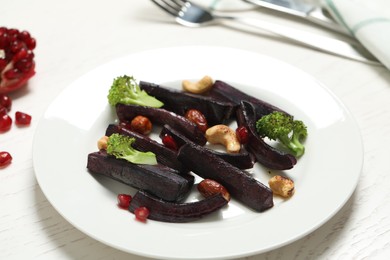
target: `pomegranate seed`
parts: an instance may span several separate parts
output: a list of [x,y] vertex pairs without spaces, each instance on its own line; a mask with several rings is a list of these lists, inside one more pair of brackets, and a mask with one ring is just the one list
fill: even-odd
[[4,167],[11,163],[12,159],[12,157],[8,152],[2,151],[0,153],[0,167]]
[[28,114],[18,111],[15,114],[15,121],[16,125],[21,125],[25,126],[26,125],[30,125],[32,117]]
[[4,132],[8,131],[11,127],[12,125],[12,121],[11,117],[7,114],[5,114],[0,116],[0,132]]
[[132,199],[131,195],[125,194],[118,194],[117,196],[118,206],[123,209],[128,209],[129,206]]
[[8,112],[6,108],[5,107],[1,107],[0,105],[0,116],[6,115]]
[[4,70],[4,69],[7,65],[7,60],[3,58],[0,58],[0,71]]
[[31,36],[29,32],[24,30],[24,31],[21,32],[18,36],[19,39],[23,41],[27,40],[31,38]]
[[11,110],[12,102],[11,98],[7,95],[3,94],[0,94],[0,107],[3,107],[7,109],[7,111],[10,111]]
[[134,213],[137,220],[142,221],[140,222],[145,222],[147,219],[150,213],[149,209],[145,207],[140,207],[136,209],[135,209]]
[[22,59],[26,58],[28,53],[26,48],[21,48],[13,57],[13,61],[16,62]]
[[22,72],[17,69],[18,68],[14,68],[14,69],[7,70],[4,74],[4,77],[9,80],[16,79],[20,77],[21,75],[22,77]]
[[162,143],[167,147],[171,149],[176,151],[177,149],[178,151],[178,147],[176,142],[173,137],[167,134],[165,134],[162,139]]
[[24,43],[18,40],[16,40],[12,42],[11,45],[11,50],[13,53],[17,53],[18,52],[24,47]]
[[7,33],[3,33],[5,34],[0,35],[0,49],[6,49],[9,45],[10,41],[9,41]]
[[35,49],[36,45],[36,40],[33,38],[28,38],[30,39],[26,39],[25,42],[29,50],[31,50]]
[[246,127],[242,126],[241,126],[237,128],[236,131],[237,136],[240,141],[241,144],[246,144],[248,141],[248,131]]
[[21,59],[19,60],[14,64],[15,68],[22,72],[28,72],[33,66],[33,62],[29,60],[25,59]]

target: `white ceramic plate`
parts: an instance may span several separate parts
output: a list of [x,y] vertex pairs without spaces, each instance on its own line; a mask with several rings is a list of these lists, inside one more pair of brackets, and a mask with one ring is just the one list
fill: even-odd
[[[37,128],[33,146],[33,161],[37,179],[46,197],[59,213],[77,228],[97,240],[118,249],[135,254],[162,259],[236,258],[265,252],[290,243],[310,233],[330,219],[346,202],[353,192],[359,179],[363,158],[361,137],[356,123],[344,105],[331,93],[312,77],[293,67],[269,57],[236,49],[193,46],[152,50],[130,55],[97,68],[80,78],[63,91],[48,108]],[[117,208],[116,197],[117,193],[135,192],[127,186],[108,179],[94,177],[86,170],[87,154],[97,150],[96,141],[103,135],[108,124],[115,121],[115,115],[107,103],[107,92],[114,78],[123,74],[133,75],[136,79],[175,86],[183,79],[198,79],[205,75],[226,81],[251,94],[285,109],[307,124],[309,133],[306,143],[306,153],[292,170],[283,172],[295,181],[296,193],[291,199],[284,201],[276,198],[274,208],[262,213],[256,213],[234,201],[219,213],[197,222],[183,224],[163,223],[149,220],[146,224],[136,221],[131,213]],[[271,176],[266,170],[257,165],[252,171],[255,177],[266,183]]]

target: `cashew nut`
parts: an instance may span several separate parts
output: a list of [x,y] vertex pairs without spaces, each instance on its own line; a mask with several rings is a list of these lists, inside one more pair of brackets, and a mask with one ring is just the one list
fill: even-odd
[[105,150],[107,149],[108,137],[109,136],[104,136],[102,137],[98,140],[97,145],[99,150]]
[[278,175],[276,175],[269,180],[269,185],[274,194],[279,195],[285,198],[291,197],[294,193],[295,188],[294,186],[294,182],[290,179],[289,178]]
[[182,88],[186,91],[195,94],[201,94],[208,91],[213,85],[213,81],[211,77],[209,76],[204,76],[202,79],[196,82],[192,82],[188,80],[186,80],[182,81]]
[[225,125],[215,125],[215,126],[208,128],[205,134],[207,141],[212,144],[221,144],[225,146],[228,153],[238,153],[240,150],[241,146],[235,131],[229,127]]

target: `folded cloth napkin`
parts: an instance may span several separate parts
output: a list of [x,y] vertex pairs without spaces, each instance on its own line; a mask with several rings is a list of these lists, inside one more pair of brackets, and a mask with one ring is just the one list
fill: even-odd
[[339,23],[346,27],[371,53],[389,69],[390,69],[390,0],[321,0],[323,5]]

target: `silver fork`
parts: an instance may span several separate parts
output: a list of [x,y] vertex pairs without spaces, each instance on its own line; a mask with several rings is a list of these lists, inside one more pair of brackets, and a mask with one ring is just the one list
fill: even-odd
[[300,30],[253,18],[233,16],[224,16],[216,15],[201,7],[186,0],[153,0],[151,1],[171,15],[175,17],[176,22],[185,26],[192,27],[198,27],[220,23],[225,20],[230,21],[234,21],[263,30],[293,41],[302,45],[342,57],[370,64],[376,65],[380,64],[377,59],[373,56],[358,42],[347,42],[337,39],[315,34]]

